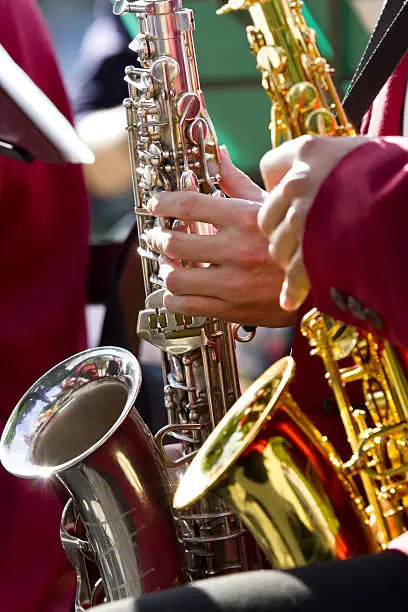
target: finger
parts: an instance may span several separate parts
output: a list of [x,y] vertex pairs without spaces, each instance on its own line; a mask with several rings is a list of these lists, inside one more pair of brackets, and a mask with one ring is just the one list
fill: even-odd
[[266,189],[269,191],[278,185],[288,171],[292,166],[296,158],[299,138],[284,143],[278,147],[267,152],[262,158],[260,162],[260,169],[264,184]]
[[282,183],[271,191],[266,198],[264,205],[260,207],[258,214],[258,225],[261,231],[268,237],[270,237],[284,219],[291,204],[291,200],[285,187]]
[[263,202],[264,190],[255,183],[243,172],[234,166],[226,146],[221,146],[221,166],[220,170],[221,174],[221,179],[220,186],[224,193],[231,198],[239,198],[252,200],[258,202]]
[[171,259],[165,255],[164,254],[160,254],[159,259],[159,265],[165,269],[169,267],[172,269],[175,267],[180,267],[181,269],[182,265],[177,260]]
[[[220,227],[238,225],[240,221],[240,215],[245,213],[248,208],[248,201],[240,199],[214,198],[210,195],[188,192],[161,192],[148,201],[148,210],[152,215],[164,217],[172,217],[186,221],[187,223],[196,222],[202,222],[211,224]],[[258,202],[252,205],[258,207]]]
[[270,236],[281,222],[286,215],[290,207],[295,200],[306,201],[309,188],[309,179],[308,170],[303,162],[296,161],[278,185],[269,193],[259,211],[258,216],[258,226],[265,235]]
[[310,283],[304,263],[303,258],[302,248],[299,247],[289,267],[287,268],[285,277],[280,296],[280,305],[283,310],[292,311],[297,310],[305,300],[309,292],[310,287]]
[[191,295],[223,299],[230,294],[231,279],[227,276],[224,268],[215,266],[204,268],[172,268],[168,267],[165,279],[167,289],[174,295],[182,296],[185,295]]
[[145,232],[147,244],[155,252],[164,255],[171,260],[176,260],[212,263],[216,264],[221,263],[223,256],[222,242],[217,235],[211,236],[202,236],[194,234],[188,234],[157,227]]
[[[193,226],[196,224],[191,224],[179,219],[177,219],[172,222],[171,229],[173,231],[181,232],[185,234],[190,233],[201,233],[196,231]],[[189,267],[193,264],[191,260],[184,260],[182,263],[181,261],[173,260],[174,262],[177,261],[179,266],[184,266]],[[164,259],[167,259],[165,255],[161,253],[160,258]],[[172,260],[168,259],[170,263]]]
[[179,268],[183,270],[183,265],[177,260],[172,260],[164,255],[160,255],[159,260],[159,277],[165,282],[170,273]]
[[295,200],[289,207],[284,219],[277,227],[269,238],[269,252],[273,260],[280,266],[285,269],[289,266],[302,240],[303,233],[306,215],[306,206],[304,200]]
[[198,316],[208,316],[220,318],[225,318],[225,303],[221,300],[217,298],[185,295],[186,296],[178,296],[174,295],[169,292],[166,292],[163,299],[164,305],[168,310],[174,313],[180,313]]

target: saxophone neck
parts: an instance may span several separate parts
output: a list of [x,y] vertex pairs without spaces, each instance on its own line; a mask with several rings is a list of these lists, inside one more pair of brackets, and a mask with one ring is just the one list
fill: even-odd
[[301,0],[291,2],[287,0],[245,1],[230,1],[223,12],[247,8],[254,24],[246,29],[250,47],[257,60],[257,66],[262,76],[262,84],[272,103],[270,128],[273,148],[279,145],[283,142],[305,134],[339,136],[354,136],[355,132],[342,107],[339,96],[332,78],[332,69],[320,52],[316,42],[316,32],[307,25],[302,10],[303,4]]

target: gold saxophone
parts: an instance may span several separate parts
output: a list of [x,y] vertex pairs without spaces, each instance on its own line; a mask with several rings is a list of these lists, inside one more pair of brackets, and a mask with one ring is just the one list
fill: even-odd
[[[332,319],[314,309],[301,320],[301,332],[308,338],[313,354],[323,358],[327,379],[336,400],[352,454],[344,463],[326,437],[321,435],[295,403],[288,390],[296,368],[293,359],[288,356],[271,366],[239,399],[205,443],[182,480],[174,500],[176,509],[187,505],[209,491],[217,494],[238,511],[243,521],[253,533],[273,567],[283,568],[333,558],[347,558],[361,553],[382,550],[390,540],[406,530],[408,523],[407,471],[408,467],[407,431],[408,389],[404,372],[394,349],[388,342]],[[272,99],[271,128],[273,146],[302,134],[353,136],[355,132],[347,119],[330,75],[331,69],[319,53],[315,40],[315,33],[306,25],[299,0],[231,0],[218,13],[248,8],[254,23],[247,31],[251,48],[256,55],[264,87]],[[365,402],[365,409],[354,409],[345,386],[357,380],[362,384]],[[348,357],[347,365],[339,364]]]
[[251,51],[256,56],[258,68],[262,75],[262,84],[272,102],[270,128],[273,149],[283,142],[305,134],[339,136],[354,136],[355,132],[343,109],[335,86],[331,77],[332,70],[320,53],[316,43],[316,32],[308,27],[302,12],[303,1],[299,0],[256,1],[252,0],[231,0],[216,12],[222,14],[247,8],[255,25],[247,27],[247,35]]

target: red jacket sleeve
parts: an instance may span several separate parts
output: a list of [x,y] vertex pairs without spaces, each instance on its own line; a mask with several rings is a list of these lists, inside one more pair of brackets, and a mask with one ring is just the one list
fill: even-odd
[[[0,430],[3,427],[17,401],[33,382],[52,366],[86,347],[85,318],[88,245],[88,203],[81,167],[77,165],[56,165],[38,161],[27,164],[0,155],[0,207],[1,229],[0,253],[1,269],[0,302],[0,353],[1,373],[0,396]],[[62,548],[59,536],[61,505],[55,494],[45,481],[35,482],[16,478],[1,468],[0,473],[0,488],[4,501],[0,507],[0,523],[5,527],[2,531],[2,559],[8,575],[2,582],[0,610],[12,612],[50,612],[71,610],[74,598],[75,573]],[[71,119],[69,104],[44,20],[34,0],[0,1],[0,42],[13,59],[33,80],[67,118]]]
[[405,311],[408,300],[408,242],[407,238],[408,216],[408,139],[394,137],[377,139],[358,148],[345,157],[324,182],[309,212],[304,235],[304,260],[311,282],[313,301],[320,310],[348,324],[379,333],[396,345],[408,347],[408,318]]

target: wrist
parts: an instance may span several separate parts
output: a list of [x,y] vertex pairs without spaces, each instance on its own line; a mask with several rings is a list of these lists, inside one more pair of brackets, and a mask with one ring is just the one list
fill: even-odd
[[397,550],[408,556],[408,532],[406,532],[391,541],[387,546],[387,550]]

